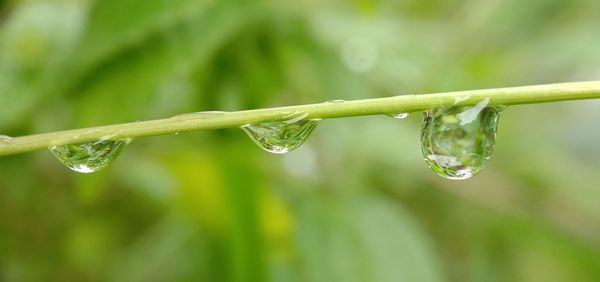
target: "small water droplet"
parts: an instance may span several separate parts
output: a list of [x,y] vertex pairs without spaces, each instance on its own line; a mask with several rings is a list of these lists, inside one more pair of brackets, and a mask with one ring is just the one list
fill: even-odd
[[458,106],[429,110],[425,114],[425,119],[421,135],[422,151],[426,162],[436,173],[445,178],[458,180],[470,178],[480,172],[492,154],[495,144],[498,119],[502,108],[496,107],[488,107],[489,100],[487,99],[474,106]]
[[409,113],[389,113],[391,114],[386,114],[389,116],[396,119],[406,119],[409,115]]
[[227,114],[227,112],[221,111],[201,111],[203,112],[199,112],[187,113],[178,115],[171,117],[171,119],[175,119],[186,118],[195,117],[204,118],[218,116],[222,115]]
[[98,171],[109,165],[112,161],[118,157],[124,147],[131,142],[131,139],[117,140],[102,140],[94,142],[79,144],[73,144],[49,147],[49,149],[55,157],[61,161],[67,167],[74,171],[82,173],[90,173]]
[[266,151],[277,154],[281,154],[289,152],[301,146],[307,139],[318,124],[320,120],[318,119],[306,119],[307,114],[300,114],[286,121],[267,122],[258,124],[249,124],[241,127],[253,141],[256,144],[261,148]]
[[334,100],[327,101],[324,103],[342,103],[346,102],[345,100],[338,99]]

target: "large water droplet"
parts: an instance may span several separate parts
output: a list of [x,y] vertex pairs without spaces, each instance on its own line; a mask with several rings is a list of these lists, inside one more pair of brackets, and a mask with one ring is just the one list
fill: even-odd
[[90,173],[98,171],[109,165],[112,161],[118,157],[125,145],[132,141],[131,139],[126,139],[122,140],[101,140],[94,142],[79,144],[74,144],[55,146],[49,148],[53,155],[57,157],[64,165],[74,171],[82,173]]
[[389,116],[396,119],[406,119],[409,115],[409,113],[389,113],[391,114],[386,114]]
[[487,107],[489,100],[486,99],[475,106],[459,106],[430,110],[426,112],[421,140],[423,154],[427,163],[436,173],[445,178],[458,180],[467,179],[475,175],[483,168],[493,152],[495,144],[497,125],[501,107]]
[[301,146],[307,139],[318,124],[319,119],[305,119],[307,115],[303,114],[285,121],[268,122],[257,124],[249,124],[241,127],[256,144],[261,148],[266,151],[277,154],[281,154],[289,152]]

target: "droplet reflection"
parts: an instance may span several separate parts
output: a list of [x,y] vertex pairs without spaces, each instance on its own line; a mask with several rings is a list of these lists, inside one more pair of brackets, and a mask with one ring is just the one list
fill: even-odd
[[289,152],[301,146],[307,139],[316,127],[320,120],[316,119],[306,119],[307,115],[305,114],[297,114],[296,116],[285,121],[268,122],[257,124],[249,124],[241,127],[253,141],[256,144],[261,148],[266,151],[277,154],[281,154]]
[[474,106],[463,106],[435,109],[426,111],[421,140],[423,156],[428,165],[441,176],[450,179],[467,179],[477,174],[483,168],[493,152],[495,144],[498,120],[501,109],[500,107],[488,107],[489,100],[487,99]]
[[49,147],[49,149],[55,157],[71,170],[82,173],[90,173],[98,171],[106,167],[119,156],[122,150],[132,139],[126,139],[124,140],[101,140],[94,142],[79,144],[73,144]]

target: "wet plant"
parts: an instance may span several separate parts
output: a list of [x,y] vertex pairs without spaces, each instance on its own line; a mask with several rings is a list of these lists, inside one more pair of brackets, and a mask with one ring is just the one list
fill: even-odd
[[194,130],[239,127],[261,148],[271,153],[282,154],[296,149],[304,143],[319,123],[325,119],[370,115],[385,115],[398,119],[404,119],[412,112],[425,112],[421,136],[422,150],[426,163],[438,174],[449,179],[466,179],[475,175],[483,168],[493,152],[500,113],[504,107],[511,105],[600,98],[600,82],[594,81],[519,87],[414,95],[405,95],[392,97],[349,101],[337,100],[315,104],[232,112],[202,112],[178,115],[172,118],[72,130],[18,137],[0,136],[0,156],[14,154],[43,149],[48,149],[68,167],[75,171],[84,173],[95,172],[105,167],[118,156],[125,145],[134,138],[177,133]]

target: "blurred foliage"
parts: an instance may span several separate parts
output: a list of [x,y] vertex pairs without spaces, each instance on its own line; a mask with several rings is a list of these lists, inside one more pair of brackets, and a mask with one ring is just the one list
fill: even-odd
[[[600,195],[599,102],[582,101],[508,108],[502,115],[496,152],[487,169],[471,181],[452,182],[438,177],[423,164],[418,142],[421,116],[416,114],[404,122],[382,116],[324,121],[303,148],[281,157],[262,152],[239,130],[234,129],[141,139],[133,142],[110,168],[90,176],[69,172],[46,151],[0,158],[0,281],[577,281],[597,281],[600,274]],[[332,100],[377,97],[403,94],[598,79],[600,68],[598,25],[600,2],[591,0],[381,1],[107,0],[0,0],[0,133],[14,136],[84,126],[166,117],[185,112],[208,110],[234,110]]]

